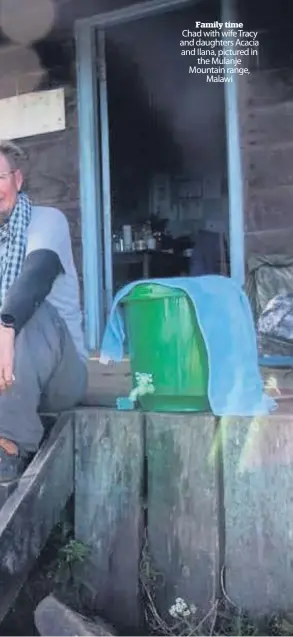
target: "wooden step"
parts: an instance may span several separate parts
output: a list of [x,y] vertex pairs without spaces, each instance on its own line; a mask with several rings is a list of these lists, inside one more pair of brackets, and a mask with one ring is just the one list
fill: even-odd
[[0,511],[0,623],[14,603],[20,589],[26,580],[30,571],[35,564],[53,528],[59,520],[60,515],[73,491],[73,414],[67,413],[60,417],[53,427],[49,435],[13,490],[13,484],[11,494],[7,491],[8,498]]
[[[17,487],[19,482],[19,479],[5,483],[0,481],[0,510],[4,504],[13,492]],[[46,414],[40,414],[41,419],[44,427],[44,440],[47,438],[52,428],[55,423],[57,418],[57,414],[48,413]]]

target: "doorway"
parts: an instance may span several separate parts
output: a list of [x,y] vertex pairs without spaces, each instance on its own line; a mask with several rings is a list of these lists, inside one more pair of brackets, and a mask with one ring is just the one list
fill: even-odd
[[153,16],[130,24],[113,27],[106,34],[107,95],[109,123],[109,157],[111,190],[112,244],[112,276],[114,293],[125,284],[135,279],[188,275],[194,267],[200,268],[200,263],[192,264],[195,244],[206,242],[205,249],[211,262],[215,258],[214,273],[229,273],[228,238],[229,234],[224,85],[208,83],[202,75],[193,76],[189,74],[190,57],[181,55],[182,31],[197,19],[209,22],[213,16],[220,17],[220,5],[217,1],[173,11],[167,15]]
[[[215,0],[200,3],[174,2],[167,13],[153,10],[156,2],[140,4],[141,14],[130,20],[115,18],[113,12],[95,19],[92,25],[94,51],[98,53],[98,64],[92,66],[92,80],[98,82],[98,98],[96,102],[96,135],[97,150],[95,178],[97,190],[102,194],[100,201],[96,191],[97,232],[101,255],[97,285],[99,292],[99,313],[97,342],[111,306],[113,294],[128,281],[145,277],[185,275],[190,273],[193,248],[202,232],[219,238],[218,265],[222,273],[230,273],[231,233],[229,226],[229,213],[231,218],[231,195],[228,182],[224,85],[208,83],[200,76],[189,76],[189,60],[180,55],[181,32],[197,20],[210,21],[221,17],[221,5]],[[149,12],[142,16],[148,6]]]

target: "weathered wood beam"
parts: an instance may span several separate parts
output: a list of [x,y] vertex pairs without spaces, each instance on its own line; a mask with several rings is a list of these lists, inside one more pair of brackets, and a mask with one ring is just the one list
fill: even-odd
[[219,482],[220,472],[217,440],[217,423],[212,414],[148,414],[147,419],[146,445],[148,462],[148,529],[150,572],[157,573],[157,581],[152,592],[157,609],[162,618],[168,619],[168,611],[178,596],[204,613],[212,608],[219,592],[219,577],[220,551],[219,528],[221,519],[219,497]]
[[175,10],[183,9],[188,6],[198,4],[201,0],[150,0],[148,1],[142,1],[105,12],[101,12],[96,15],[79,20],[79,24],[93,26],[101,28],[105,28],[119,24],[128,23],[135,20],[157,15]]
[[73,414],[64,414],[55,424],[49,436],[21,478],[16,489],[9,498],[0,511],[0,620],[1,622],[14,602],[20,589],[26,580],[59,517],[73,491]]
[[222,425],[225,499],[226,577],[226,590],[233,603],[248,610],[251,614],[271,614],[292,609],[292,593],[293,537],[292,529],[293,509],[292,489],[293,473],[292,401],[284,400],[278,411],[269,416],[254,418],[224,418]]
[[[0,510],[4,504],[14,491],[17,487],[19,483],[19,479],[18,479],[5,483],[0,483]],[[45,431],[44,437],[48,436],[51,429],[56,421],[57,414],[51,414],[40,414],[41,419],[44,427],[44,433]]]
[[75,431],[75,537],[90,547],[89,557],[81,569],[78,579],[82,581],[89,594],[88,598],[93,600],[97,612],[101,612],[105,619],[127,634],[140,629],[141,612],[139,590],[139,574],[142,539],[142,490],[144,459],[143,436],[143,416],[136,412],[119,412],[105,409],[87,410],[76,412]]

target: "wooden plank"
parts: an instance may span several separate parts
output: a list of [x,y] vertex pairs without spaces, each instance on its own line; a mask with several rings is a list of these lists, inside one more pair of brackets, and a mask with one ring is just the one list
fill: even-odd
[[125,361],[120,363],[111,363],[107,365],[100,364],[98,360],[91,360],[88,365],[89,373],[89,381],[87,394],[83,404],[87,406],[116,407],[116,398],[128,396],[132,388],[132,380],[129,362]]
[[148,534],[151,565],[154,570],[160,574],[158,588],[156,592],[156,603],[161,616],[165,617],[176,597],[181,597],[190,604],[194,604],[203,612],[211,607],[215,600],[219,575],[219,509],[218,504],[219,470],[215,448],[216,419],[212,415],[200,414],[155,414],[147,416],[148,491]]
[[[5,483],[6,482],[0,483],[0,508],[1,508],[13,492],[17,487],[20,479],[17,479],[12,481]],[[44,427],[44,439],[48,437],[49,433],[53,426],[56,421],[57,414],[40,414],[41,421]]]
[[[66,125],[65,121],[65,109],[64,88],[60,88],[43,91],[36,91],[28,93],[16,95],[0,100],[0,135],[2,140],[19,139],[26,138],[65,130]],[[3,125],[5,120],[6,126]]]
[[194,4],[199,2],[199,0],[140,0],[127,6],[114,8],[102,13],[101,12],[97,14],[79,21],[82,24],[88,25],[92,27],[104,28],[133,21],[139,19],[146,18],[165,13],[168,11],[179,9],[183,9],[189,5]]
[[97,409],[77,412],[76,417],[75,516],[75,537],[90,546],[90,556],[78,576],[84,583],[95,599],[96,610],[108,621],[128,634],[133,634],[140,627],[139,569],[142,535],[142,504],[141,500],[143,473],[143,437],[142,433],[143,419],[139,413]]
[[[291,68],[286,69],[281,69],[251,73],[245,81],[246,105],[253,107],[260,107],[267,106],[282,102],[291,101],[293,98],[293,73]],[[244,90],[244,82],[242,87]]]
[[[292,403],[284,401],[280,411],[268,417],[257,419],[230,419],[223,422],[223,441],[226,541],[226,587],[228,595],[239,606],[253,613],[274,613],[292,608],[293,562],[293,535],[292,530],[293,508],[292,490],[293,478],[293,443],[292,430],[293,426]],[[286,411],[286,404],[292,405],[290,409]]]
[[246,147],[252,152],[254,148],[260,145],[287,144],[290,142],[293,144],[293,99],[291,103],[281,104],[278,108],[261,110],[259,109],[252,109],[248,110],[246,117],[242,119],[242,138]]
[[246,233],[245,238],[245,249],[247,258],[253,254],[285,254],[290,256],[292,255],[293,235],[293,227],[291,224],[290,227],[285,227],[277,229],[275,228],[267,231],[256,230],[253,232]]
[[259,189],[262,188],[269,188],[273,185],[274,187],[283,186],[288,186],[293,185],[293,148],[285,148],[273,150],[267,149],[259,149],[255,150],[253,157],[247,166],[247,180],[250,187]]
[[293,186],[287,186],[278,188],[270,188],[255,192],[251,189],[247,198],[247,202],[246,229],[248,231],[259,231],[278,230],[282,227],[285,234],[289,231],[293,232],[292,219]]
[[60,514],[73,491],[73,430],[72,426],[73,416],[65,413],[54,426],[49,436],[21,478],[16,489],[1,509],[0,514],[0,622],[10,608],[46,542],[52,529],[59,519]]

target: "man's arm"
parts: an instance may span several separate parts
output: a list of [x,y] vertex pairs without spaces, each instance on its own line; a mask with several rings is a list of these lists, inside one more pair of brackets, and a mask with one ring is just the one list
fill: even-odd
[[9,324],[13,318],[13,325],[16,335],[31,317],[37,308],[45,299],[50,292],[55,280],[59,275],[65,273],[58,254],[52,250],[44,249],[40,249],[29,253],[24,262],[22,271],[20,275],[12,285],[9,290],[1,314],[1,319],[4,324]]

